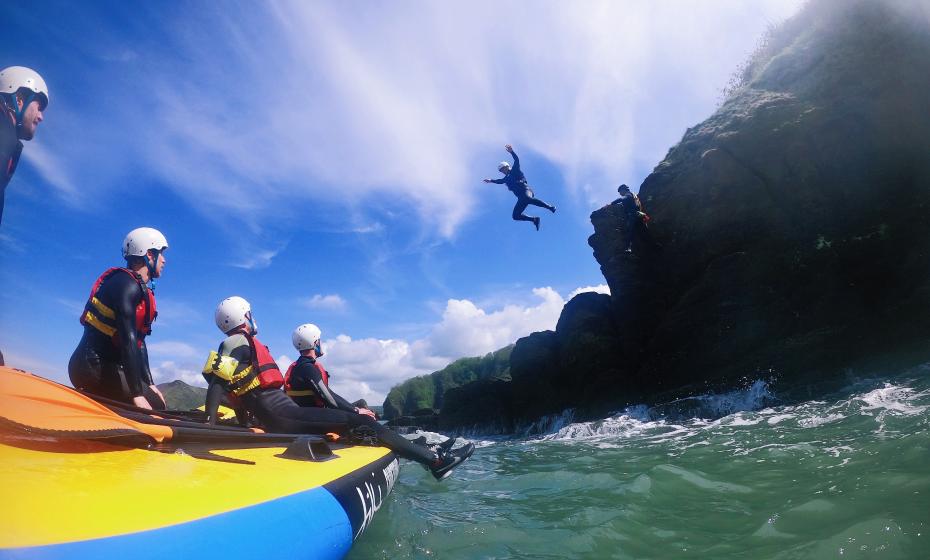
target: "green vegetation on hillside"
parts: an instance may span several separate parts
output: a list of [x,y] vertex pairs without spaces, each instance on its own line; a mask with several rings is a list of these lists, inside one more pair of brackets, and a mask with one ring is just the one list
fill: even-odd
[[392,388],[383,404],[385,418],[390,419],[411,414],[423,409],[441,409],[445,391],[481,379],[509,377],[510,357],[513,345],[511,345],[481,357],[464,358],[457,360],[442,370],[426,375],[410,379]]
[[191,386],[180,380],[175,380],[167,383],[159,384],[158,387],[164,396],[169,409],[180,410],[188,410],[197,408],[204,405],[206,394],[206,388]]

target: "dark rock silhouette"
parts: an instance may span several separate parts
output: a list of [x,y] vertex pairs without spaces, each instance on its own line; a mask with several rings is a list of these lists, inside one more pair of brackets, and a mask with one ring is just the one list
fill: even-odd
[[544,415],[575,407],[578,420],[627,404],[733,387],[759,377],[774,377],[782,387],[803,387],[813,395],[850,372],[868,374],[930,361],[930,3],[925,0],[824,0],[808,3],[799,14],[773,30],[735,80],[727,99],[710,118],[689,130],[639,188],[639,195],[653,219],[650,228],[663,251],[646,255],[627,254],[633,223],[617,204],[609,204],[590,215],[595,233],[588,239],[613,296],[581,294],[567,304],[555,332],[535,333],[516,342],[511,358],[511,382],[494,388],[495,418],[484,409],[469,417],[460,397],[476,402],[469,385],[447,394],[439,422],[444,426],[521,426]]

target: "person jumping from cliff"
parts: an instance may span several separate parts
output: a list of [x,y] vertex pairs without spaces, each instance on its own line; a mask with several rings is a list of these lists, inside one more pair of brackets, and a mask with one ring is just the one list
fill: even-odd
[[625,252],[630,253],[639,253],[644,249],[654,251],[662,248],[661,244],[655,241],[648,228],[648,224],[651,220],[650,216],[645,213],[643,206],[638,196],[633,193],[626,184],[621,184],[618,188],[619,198],[612,203],[618,204],[624,209],[633,225],[628,245]]
[[516,221],[527,221],[532,222],[538,231],[540,227],[540,217],[528,216],[523,213],[528,205],[532,205],[545,208],[555,213],[556,207],[536,198],[532,190],[528,184],[525,176],[520,167],[520,162],[511,145],[507,144],[504,149],[513,157],[513,165],[506,162],[501,162],[498,167],[499,171],[505,176],[499,179],[483,179],[484,183],[506,184],[507,188],[518,198],[512,213],[512,219]]

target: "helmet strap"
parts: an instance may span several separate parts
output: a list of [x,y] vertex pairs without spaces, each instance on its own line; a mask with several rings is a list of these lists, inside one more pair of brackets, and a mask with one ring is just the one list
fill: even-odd
[[155,278],[158,258],[160,254],[160,250],[155,249],[151,249],[154,253],[154,259],[150,258],[148,251],[146,251],[145,256],[145,265],[149,272],[149,279],[152,291],[154,292],[155,286]]
[[[2,95],[4,104],[13,115],[15,119],[17,128],[21,128],[23,125],[23,118],[26,110],[29,105],[36,97],[36,93],[22,87],[19,91]],[[20,94],[19,92],[24,90],[29,92],[28,94],[24,94],[22,105],[23,106],[19,108],[17,99]]]
[[257,329],[254,322],[250,310],[246,315],[247,325],[249,333],[254,337],[257,333]]

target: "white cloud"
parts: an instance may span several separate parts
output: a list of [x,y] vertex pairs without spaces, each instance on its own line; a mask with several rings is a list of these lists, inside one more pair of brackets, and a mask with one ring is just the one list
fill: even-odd
[[67,163],[63,161],[43,144],[38,141],[29,145],[28,149],[23,149],[23,158],[33,166],[47,183],[53,187],[62,198],[71,204],[77,206],[81,204],[77,189],[68,170]]
[[302,299],[301,303],[308,308],[312,310],[341,311],[346,308],[347,303],[342,297],[337,294],[332,294],[326,295],[316,294],[309,298]]
[[19,354],[7,348],[3,350],[4,361],[6,366],[19,369],[65,383],[69,383],[67,372],[62,372],[61,367],[57,364],[50,363],[43,359]]
[[207,353],[185,342],[177,341],[164,341],[154,342],[148,341],[146,345],[148,351],[151,371],[156,384],[163,383],[179,379],[190,385],[205,387],[206,383],[201,373],[202,365],[206,361]]
[[189,366],[168,360],[160,362],[157,366],[150,367],[156,385],[176,380],[180,380],[190,385],[204,387],[206,386],[206,382],[199,370],[190,368]]
[[200,323],[204,321],[203,313],[196,306],[168,297],[158,297],[157,304],[158,316],[156,320],[159,330],[169,325],[173,326],[179,324],[184,325]]
[[231,266],[248,270],[263,269],[269,267],[272,263],[274,258],[282,251],[284,247],[276,249],[248,250],[244,251],[247,255],[237,262],[231,263]]
[[[323,345],[324,355],[322,360],[332,375],[330,382],[334,390],[349,401],[364,397],[372,404],[380,404],[392,386],[414,376],[427,374],[443,368],[455,359],[468,356],[479,356],[503,347],[532,332],[554,328],[566,301],[552,287],[534,288],[535,303],[528,305],[508,304],[496,310],[486,310],[465,299],[449,299],[439,322],[433,326],[426,337],[412,341],[393,339],[354,339],[342,333],[333,339],[325,339]],[[572,292],[589,291],[593,288],[584,288]]]
[[605,284],[598,284],[600,285],[592,286],[582,287],[575,290],[570,293],[567,299],[569,301],[577,295],[581,293],[588,292],[593,292],[597,293],[610,295],[610,291],[609,287]]
[[154,361],[161,360],[173,360],[203,357],[206,361],[206,354],[202,351],[195,348],[191,345],[187,343],[178,341],[162,341],[154,342],[148,341],[146,345],[150,358],[154,358]]
[[[555,163],[571,191],[595,204],[609,200],[618,181],[633,182],[636,163],[657,162],[687,126],[705,118],[734,69],[746,58],[766,26],[795,12],[801,0],[665,1],[649,2],[472,2],[468,3],[422,2],[375,4],[361,17],[353,6],[337,3],[203,4],[169,27],[161,49],[136,53],[139,71],[117,80],[131,88],[121,109],[113,107],[125,129],[137,131],[129,148],[124,135],[93,133],[99,153],[118,152],[162,178],[194,207],[224,223],[234,220],[260,230],[265,217],[316,199],[357,209],[376,196],[412,210],[428,232],[449,238],[474,209],[480,178],[493,172],[505,142],[512,142],[521,154],[539,153]],[[76,184],[94,184],[85,173],[87,153],[71,159],[68,174],[42,149],[26,152],[57,191],[73,198]],[[268,267],[278,250],[263,250],[236,264],[244,268]],[[197,79],[176,80],[176,60],[185,60],[185,74]],[[81,131],[95,127],[78,116],[69,126]],[[123,187],[124,176],[110,176],[109,188]],[[126,72],[124,65],[113,65],[112,72]]]
[[22,254],[26,252],[26,248],[25,245],[14,237],[6,234],[0,233],[0,245],[5,249],[3,250]]

